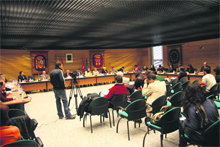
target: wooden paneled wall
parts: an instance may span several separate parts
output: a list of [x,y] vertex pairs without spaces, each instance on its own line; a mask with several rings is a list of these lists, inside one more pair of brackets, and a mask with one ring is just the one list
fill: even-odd
[[[192,64],[192,66],[198,70],[200,70],[201,66],[203,66],[203,62],[206,61],[211,67],[213,73],[213,69],[217,66],[220,66],[220,40],[218,39],[210,39],[212,40],[207,40],[199,41],[184,43],[182,45],[182,53],[183,65],[186,69],[187,64]],[[168,67],[169,62],[168,64],[167,51],[167,46],[164,46],[163,49],[164,57],[163,55],[164,61],[164,66]]]

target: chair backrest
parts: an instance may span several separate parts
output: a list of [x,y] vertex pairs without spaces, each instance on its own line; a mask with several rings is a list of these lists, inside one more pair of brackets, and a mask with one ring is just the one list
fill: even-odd
[[166,96],[169,97],[172,93],[171,92],[171,88],[170,84],[166,84]]
[[212,124],[207,128],[205,130],[203,133],[203,135],[205,139],[205,145],[208,146],[218,146],[220,145],[219,142],[220,140],[219,139],[220,135],[219,137],[220,124],[220,120],[218,120]]
[[40,147],[38,143],[32,140],[18,140],[20,141],[16,141],[3,146],[4,147]]
[[20,116],[25,115],[27,114],[23,111],[19,109],[9,109],[9,110],[8,114],[9,118]]
[[96,97],[98,98],[94,98],[89,105],[88,110],[91,114],[92,115],[100,115],[108,112],[108,99],[104,97]]
[[157,98],[157,99],[153,101],[152,105],[151,105],[153,113],[154,114],[160,111],[161,107],[167,104],[167,99],[166,95],[163,95]]
[[177,82],[178,84],[179,79],[177,78],[173,79],[172,79],[170,83],[170,86],[174,86]]
[[142,118],[146,116],[146,103],[144,99],[140,99],[136,100],[132,102],[127,106],[125,111],[128,115],[128,120],[136,120]]
[[184,96],[184,92],[183,91],[179,91],[177,92],[171,96],[169,101],[172,103],[172,106],[177,107],[181,107],[182,105],[183,98]]
[[179,107],[175,107],[171,109],[164,113],[162,117],[160,118],[158,123],[160,127],[161,126],[162,128],[162,132],[165,133],[169,133],[179,129],[179,121],[180,113],[180,109]]
[[176,83],[173,87],[174,93],[175,93],[182,90],[182,86],[181,82]]
[[140,90],[133,92],[130,96],[130,101],[134,101],[138,99],[143,99],[144,98],[142,94],[142,90]]
[[215,97],[218,93],[218,84],[216,82],[216,84],[212,86],[210,90],[209,90],[211,94],[213,94]]
[[187,81],[187,77],[183,77],[178,81],[181,82],[182,84],[185,83]]
[[192,83],[192,84],[199,83],[199,79],[195,79]]
[[188,81],[185,81],[182,85],[183,90],[185,90],[190,83],[189,79]]
[[117,107],[120,107],[118,106],[125,108],[127,104],[127,94],[117,94],[113,95],[113,96],[110,101],[110,102],[113,106],[113,107],[117,109]]
[[220,83],[216,83],[218,84],[218,94],[220,94]]

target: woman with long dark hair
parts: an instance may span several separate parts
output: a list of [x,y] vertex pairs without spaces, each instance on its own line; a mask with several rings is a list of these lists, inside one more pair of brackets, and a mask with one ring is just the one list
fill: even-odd
[[206,127],[218,120],[219,115],[218,112],[217,108],[215,104],[212,100],[208,99],[206,99],[204,91],[200,85],[196,83],[197,84],[190,84],[186,89],[185,96],[183,100],[183,111],[185,118],[180,121],[181,126],[180,131],[180,145],[185,145],[185,143],[182,137],[183,133],[183,132],[187,135],[193,140],[200,141],[202,141],[203,138],[200,137],[197,132],[201,133]]

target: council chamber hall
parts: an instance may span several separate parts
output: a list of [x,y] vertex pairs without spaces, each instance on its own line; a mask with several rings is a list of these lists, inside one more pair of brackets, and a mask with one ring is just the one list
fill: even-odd
[[141,147],[148,146],[152,147],[203,146],[219,146],[219,130],[220,122],[219,118],[220,98],[220,55],[219,24],[219,0],[189,0],[185,1],[179,0],[146,0],[125,0],[121,1],[103,0],[0,0],[0,21],[0,78],[1,94],[0,107],[1,113],[0,146],[7,147],[11,146],[56,147]]

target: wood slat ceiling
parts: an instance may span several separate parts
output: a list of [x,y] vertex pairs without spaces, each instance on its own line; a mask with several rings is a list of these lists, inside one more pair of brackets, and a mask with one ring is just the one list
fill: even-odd
[[219,0],[130,0],[69,0],[0,0],[1,21],[0,42],[1,49],[29,49],[33,50],[62,49],[105,49],[128,48],[140,48],[161,45],[216,38],[219,38]]

